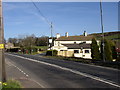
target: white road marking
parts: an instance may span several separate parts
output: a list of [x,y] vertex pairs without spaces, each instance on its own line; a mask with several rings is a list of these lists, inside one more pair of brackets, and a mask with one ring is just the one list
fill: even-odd
[[[111,70],[120,71],[119,69],[112,68],[110,67],[100,66],[89,64],[82,63],[77,63],[81,65],[81,64],[84,65],[96,67],[106,69]],[[74,63],[76,63],[75,61]]]
[[[108,67],[95,65],[93,64],[94,65],[90,64],[82,63],[73,62],[73,63],[77,63],[77,64],[90,66],[97,67],[110,70],[120,71],[119,69]],[[49,59],[46,57],[38,56],[46,59]],[[53,59],[55,58],[50,58]],[[60,59],[59,58],[59,60],[60,60]],[[65,61],[65,60],[64,59],[64,61]]]
[[39,61],[34,59],[28,58],[21,56],[9,54],[8,55],[14,56],[20,58],[25,59],[29,61],[31,61],[43,64],[51,66],[64,70],[71,72],[78,75],[82,75],[82,76],[90,78],[104,83],[114,86],[120,88],[120,85],[115,84],[115,82],[101,78],[100,78],[96,76],[91,75],[86,73],[81,72],[67,68],[57,65],[48,63],[41,61]]
[[26,75],[26,77],[29,77],[29,75]]
[[[28,77],[30,76],[27,74],[18,67],[15,65],[8,61],[10,65],[15,67],[16,68],[21,72],[27,77]],[[28,78],[27,79],[32,81],[38,84],[40,87],[45,88],[45,87],[38,82],[32,79],[28,79]]]

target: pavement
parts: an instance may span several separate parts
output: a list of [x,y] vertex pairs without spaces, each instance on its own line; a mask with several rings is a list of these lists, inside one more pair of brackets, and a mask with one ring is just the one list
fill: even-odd
[[7,74],[6,72],[7,78],[7,80],[15,80],[19,81],[22,86],[22,88],[43,88],[38,84],[40,83],[38,83],[27,75],[26,73],[12,63],[10,62],[9,62],[8,58],[4,59],[6,60],[6,70]]
[[13,54],[6,54],[5,57],[6,58],[7,74],[9,78],[13,78],[20,81],[24,88],[116,88],[120,87],[119,83],[119,79],[118,76],[120,75],[120,71],[115,69],[116,70],[103,67],[99,67],[91,65],[83,64],[75,62],[69,61],[49,59],[35,56],[27,55],[21,55],[21,56]]

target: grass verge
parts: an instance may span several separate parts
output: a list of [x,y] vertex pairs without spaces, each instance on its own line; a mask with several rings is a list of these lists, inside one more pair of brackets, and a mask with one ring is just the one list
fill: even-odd
[[2,84],[2,90],[6,90],[8,88],[10,90],[15,90],[13,89],[17,90],[21,90],[22,86],[21,86],[20,82],[19,82],[15,80],[8,80],[7,82]]
[[45,56],[43,57],[50,58],[57,60],[57,59],[70,61],[74,61],[75,62],[88,64],[101,66],[113,68],[119,69],[120,71],[120,62],[115,61],[117,62],[109,61],[104,62],[99,60],[86,59],[80,58],[76,58],[72,57],[74,58],[69,57],[55,56]]

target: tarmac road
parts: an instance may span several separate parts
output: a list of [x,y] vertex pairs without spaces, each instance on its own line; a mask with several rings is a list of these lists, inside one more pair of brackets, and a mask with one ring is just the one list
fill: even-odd
[[106,68],[92,65],[82,64],[77,62],[61,60],[52,59],[44,58],[41,56],[26,55],[22,55],[12,54],[6,53],[5,55],[6,61],[10,62],[11,63],[24,72],[31,78],[40,84],[42,88],[118,88],[116,89],[120,88],[120,80],[118,76],[120,76],[120,71],[116,69]]

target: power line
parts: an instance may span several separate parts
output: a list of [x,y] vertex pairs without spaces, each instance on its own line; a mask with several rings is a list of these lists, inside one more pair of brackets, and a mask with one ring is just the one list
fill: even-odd
[[35,7],[38,11],[41,16],[43,17],[50,27],[51,31],[50,29],[51,32],[51,36],[52,40],[51,48],[53,45],[53,23],[48,20],[41,11],[35,3],[31,0],[31,1]]
[[32,2],[34,1],[32,0],[31,1],[35,7],[38,11],[39,13],[45,20],[49,25],[51,25],[50,21],[47,19],[38,7],[35,3],[36,2]]

